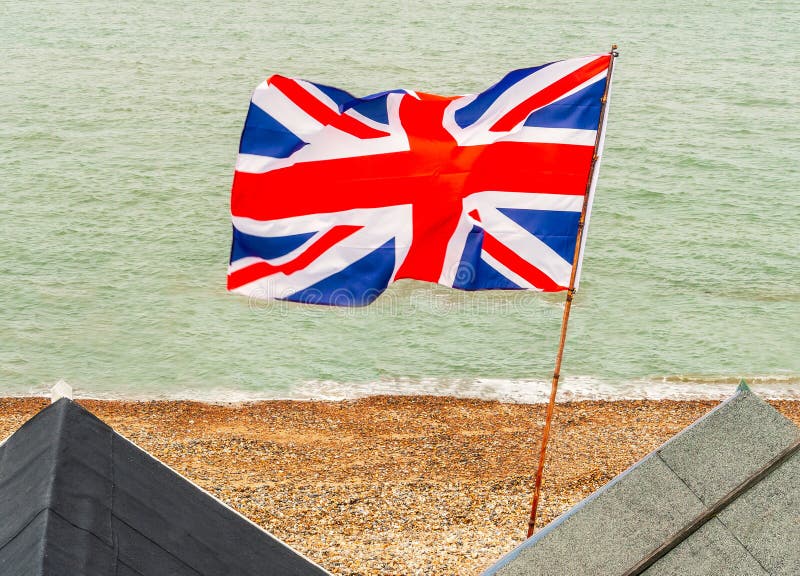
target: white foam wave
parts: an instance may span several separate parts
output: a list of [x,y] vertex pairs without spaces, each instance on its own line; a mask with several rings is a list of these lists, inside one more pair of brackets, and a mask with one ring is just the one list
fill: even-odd
[[[298,386],[293,392],[297,397],[327,400],[338,400],[375,395],[431,395],[494,400],[519,403],[546,403],[549,399],[551,385],[549,381],[522,379],[491,379],[457,380],[421,379],[388,381],[366,384],[350,384],[326,381],[311,381]],[[588,376],[565,378],[560,384],[557,397],[558,401],[609,400],[661,400],[666,399],[679,400],[723,399],[732,395],[738,383],[729,381],[672,381],[668,379],[650,380],[643,379],[620,383],[612,383]],[[770,378],[768,383],[755,379],[750,388],[764,398],[776,400],[783,399],[800,400],[800,381],[777,382]]]
[[[75,396],[79,398],[113,400],[185,400],[215,403],[239,403],[270,400],[313,400],[334,401],[360,398],[379,395],[440,396],[481,399],[517,403],[547,403],[550,392],[550,382],[536,379],[494,379],[490,378],[464,379],[430,378],[414,379],[374,380],[366,383],[313,380],[301,383],[288,390],[271,390],[251,391],[226,387],[208,388],[187,388],[166,392],[159,391],[119,392],[84,390],[76,386]],[[705,378],[669,377],[612,382],[589,376],[562,378],[558,392],[557,401],[624,400],[716,400],[727,398],[734,393],[739,380],[732,378],[709,379]],[[793,377],[754,377],[746,378],[751,389],[765,399],[776,400],[800,400],[800,379]],[[42,389],[31,390],[28,396],[48,396],[49,386]]]

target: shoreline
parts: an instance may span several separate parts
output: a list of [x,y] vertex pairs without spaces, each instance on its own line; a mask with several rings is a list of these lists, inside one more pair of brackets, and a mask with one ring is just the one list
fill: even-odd
[[[478,574],[524,538],[545,405],[433,396],[376,396],[345,401],[277,400],[237,404],[212,404],[194,401],[140,401],[76,400],[123,435],[338,576]],[[560,402],[556,410],[544,483],[540,527],[555,518],[717,405],[717,400],[620,400]],[[42,397],[0,398],[0,442],[50,402]],[[784,415],[800,425],[800,401],[769,401]]]
[[[195,401],[217,405],[242,404],[277,401],[324,402],[352,401],[377,396],[408,397],[412,396],[441,397],[494,401],[517,404],[539,404],[549,402],[551,380],[500,378],[432,378],[395,379],[360,382],[313,380],[297,383],[289,390],[243,391],[238,388],[219,387],[203,389],[187,387],[167,394],[157,389],[145,388],[135,393],[121,393],[102,390],[87,394],[79,386],[74,393],[82,400],[132,402],[162,401],[169,402]],[[740,377],[710,377],[668,376],[609,382],[600,378],[588,376],[569,376],[559,382],[558,402],[666,400],[679,401],[722,400],[732,395],[740,381]],[[800,376],[792,375],[751,376],[744,378],[750,388],[762,398],[770,400],[800,401]],[[39,386],[5,395],[6,398],[26,398],[49,397],[50,386]]]

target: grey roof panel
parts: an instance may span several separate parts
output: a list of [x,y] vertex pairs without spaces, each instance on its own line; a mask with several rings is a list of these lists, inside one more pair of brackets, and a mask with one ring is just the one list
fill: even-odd
[[587,501],[554,530],[538,538],[535,546],[523,546],[518,548],[500,564],[486,573],[501,576],[564,576],[594,574],[617,574],[634,563],[704,510],[702,503],[659,458],[652,458],[631,469],[603,491],[602,496]]
[[689,574],[695,576],[770,576],[748,551],[718,520],[714,519],[706,524],[686,540],[644,572],[642,576],[685,576]]
[[201,576],[203,575],[177,557],[171,554],[143,535],[124,523],[115,519],[114,530],[119,536],[118,552],[120,560],[137,573],[147,574],[149,566],[158,565],[163,572],[172,576]]
[[772,473],[737,499],[720,514],[719,518],[773,576],[795,576],[800,574],[800,452],[798,452]]
[[[742,385],[737,394],[513,550],[485,572],[483,576],[569,576],[573,574],[599,574],[610,576],[627,572],[693,524],[701,514],[708,513],[725,496],[794,444],[800,433],[796,426]],[[800,575],[800,457],[796,454],[737,499],[713,519],[668,552],[649,569],[648,575],[684,574]]]
[[44,552],[42,560],[42,576],[105,575],[114,575],[117,563],[113,548],[97,538],[95,534],[80,528],[63,518],[57,513],[51,510],[46,510],[46,533],[43,541],[44,545]]
[[328,573],[249,521],[125,439],[74,402],[62,399],[39,413],[0,446],[0,576],[167,576],[323,576]]
[[52,430],[54,436],[50,441],[57,451],[57,466],[53,477],[58,480],[51,483],[49,506],[52,510],[77,528],[89,532],[107,546],[113,546],[114,542],[111,527],[113,495],[115,476],[111,460],[111,454],[115,433],[111,428],[76,404],[71,403],[64,406],[60,427]]
[[26,423],[0,447],[0,527],[0,549],[25,527],[37,517],[47,505],[52,477],[56,466],[56,448],[52,440],[52,429],[58,425],[58,413],[52,410],[41,412],[39,418],[42,425],[36,425],[32,419]]
[[794,441],[797,437],[798,431],[794,424],[749,390],[744,390],[675,437],[659,449],[658,453],[674,472],[679,475],[706,505],[712,505]]
[[46,524],[46,515],[43,511],[39,516],[35,517],[15,535],[8,539],[0,542],[0,574],[4,575],[25,576],[41,576],[41,569],[42,545]]

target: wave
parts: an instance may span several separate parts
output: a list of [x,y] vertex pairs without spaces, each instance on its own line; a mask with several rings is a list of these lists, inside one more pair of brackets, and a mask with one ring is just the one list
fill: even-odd
[[[368,382],[340,382],[328,380],[310,380],[283,390],[262,390],[256,391],[225,387],[205,388],[186,388],[170,391],[99,391],[75,389],[75,398],[110,400],[184,400],[215,403],[240,403],[275,400],[336,401],[383,395],[408,396],[446,396],[516,403],[546,403],[550,393],[550,381],[530,379],[491,379],[422,378],[418,379],[391,379]],[[589,376],[569,377],[561,380],[557,401],[672,400],[719,400],[732,396],[739,382],[740,378],[673,375],[655,378],[611,382]],[[800,376],[760,376],[756,375],[744,378],[752,390],[764,398],[772,400],[800,400]],[[25,396],[49,396],[49,386],[29,391]]]

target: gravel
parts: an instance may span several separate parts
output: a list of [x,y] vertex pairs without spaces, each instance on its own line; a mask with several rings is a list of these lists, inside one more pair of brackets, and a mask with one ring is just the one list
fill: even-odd
[[[180,401],[121,402],[80,400],[81,404],[131,440],[335,574],[342,576],[391,575],[477,575],[524,539],[545,407],[444,397],[402,397],[380,396],[352,401],[330,402],[273,401],[243,404],[210,404]],[[544,483],[539,525],[543,526],[714,407],[715,401],[618,401],[561,403],[557,407]],[[0,440],[14,431],[48,402],[40,398],[0,398]],[[780,401],[771,404],[800,424],[800,402]]]

